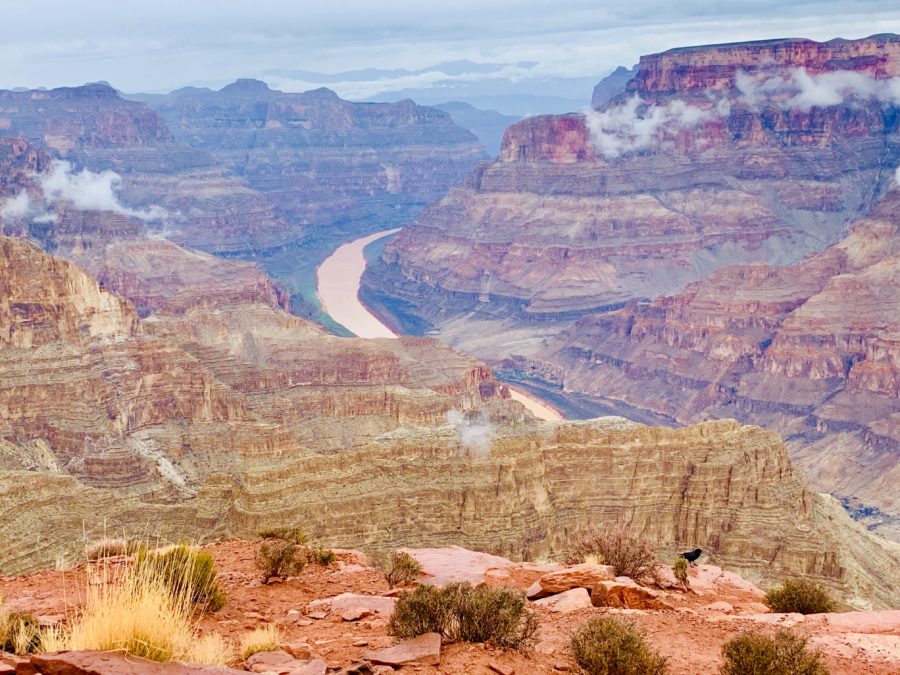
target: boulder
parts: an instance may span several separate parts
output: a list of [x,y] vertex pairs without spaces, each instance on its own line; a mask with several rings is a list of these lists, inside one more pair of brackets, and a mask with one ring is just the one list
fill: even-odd
[[602,582],[615,579],[614,569],[610,566],[590,563],[583,563],[545,574],[529,588],[526,594],[529,598],[540,598],[559,593],[575,588],[581,588],[590,589]]
[[566,613],[586,608],[593,607],[591,595],[585,588],[580,587],[571,589],[555,595],[534,601],[534,605],[544,607],[555,613]]
[[345,608],[341,613],[341,617],[343,621],[352,622],[371,616],[373,613],[371,610],[364,607],[356,606]]
[[590,595],[593,606],[629,609],[672,609],[672,606],[661,599],[658,592],[651,589],[640,586],[630,579],[621,578],[611,581],[604,581],[593,587]]
[[402,548],[398,550],[409,554],[419,562],[423,573],[429,577],[425,582],[431,585],[441,586],[458,582],[468,582],[476,585],[485,581],[490,570],[507,570],[516,566],[515,562],[502,557],[470,550],[457,546],[447,546],[449,547],[420,549]]
[[385,665],[397,667],[414,664],[421,665],[440,665],[441,636],[437,633],[427,633],[412,639],[403,641],[392,647],[374,651],[367,651],[362,654],[362,658],[376,665]]
[[245,660],[245,665],[248,671],[259,673],[288,673],[296,665],[300,665],[301,662],[285,651],[277,650],[279,651],[266,651],[253,654]]

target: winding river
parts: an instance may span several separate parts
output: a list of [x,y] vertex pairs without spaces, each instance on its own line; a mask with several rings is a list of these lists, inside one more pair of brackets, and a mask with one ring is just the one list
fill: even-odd
[[[366,264],[364,249],[370,244],[399,231],[399,228],[379,232],[362,237],[341,246],[317,268],[317,294],[324,312],[356,336],[366,338],[398,338],[395,333],[359,300],[359,289]],[[558,421],[565,419],[560,413],[537,398],[516,388],[509,387],[512,399],[521,403],[540,419]]]

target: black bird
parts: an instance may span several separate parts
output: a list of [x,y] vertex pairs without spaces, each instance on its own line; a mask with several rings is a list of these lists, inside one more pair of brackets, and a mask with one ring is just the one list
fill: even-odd
[[695,562],[700,557],[702,553],[702,549],[698,548],[692,551],[681,553],[679,557],[686,559],[693,566]]

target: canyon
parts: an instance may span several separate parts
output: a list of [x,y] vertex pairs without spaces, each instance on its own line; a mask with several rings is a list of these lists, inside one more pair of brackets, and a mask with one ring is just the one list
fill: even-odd
[[459,543],[523,559],[560,552],[572,534],[592,523],[625,521],[663,546],[703,545],[724,563],[759,581],[795,574],[825,581],[854,606],[885,606],[900,603],[891,580],[900,572],[900,547],[873,536],[851,520],[833,498],[811,492],[776,434],[732,421],[707,422],[675,430],[648,427],[614,417],[585,422],[540,422],[507,396],[488,368],[430,338],[366,340],[336,337],[283,310],[273,298],[245,300],[206,290],[195,305],[164,305],[142,319],[129,301],[103,288],[84,271],[19,239],[4,237],[0,266],[0,304],[5,332],[0,343],[0,479],[0,533],[6,543],[0,561],[6,573],[35,569],[83,546],[83,537],[111,531],[175,540],[251,534],[264,527],[300,523],[329,546],[352,541],[381,551],[395,545]]
[[642,57],[635,71],[619,70],[597,88],[597,108],[583,113],[529,118],[508,128],[498,160],[483,164],[393,239],[363,277],[362,299],[409,333],[430,334],[557,398],[588,403],[588,417],[611,408],[639,420],[646,414],[668,426],[725,416],[780,431],[816,489],[836,494],[876,531],[900,539],[896,492],[900,439],[897,433],[896,266],[900,103],[893,89],[900,80],[900,37],[878,35],[858,40],[778,40],[684,48]]

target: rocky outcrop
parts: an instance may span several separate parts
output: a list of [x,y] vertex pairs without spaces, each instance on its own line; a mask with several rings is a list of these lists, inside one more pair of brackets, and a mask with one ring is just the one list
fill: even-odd
[[900,475],[900,439],[896,419],[900,411],[900,323],[900,215],[900,189],[892,189],[870,217],[854,224],[846,238],[823,252],[792,266],[749,265],[725,268],[673,295],[582,318],[553,345],[554,360],[564,366],[566,387],[610,395],[683,421],[729,416],[772,426],[790,438],[793,452],[817,488],[877,506],[882,512],[867,520],[888,535],[896,536],[896,522],[889,515],[900,513],[895,487]]
[[638,71],[638,65],[628,69],[620,65],[612,72],[599,82],[594,88],[592,93],[591,106],[596,109],[600,108],[610,100],[625,91],[627,83],[634,78]]
[[345,238],[371,228],[383,229],[415,216],[425,204],[443,195],[448,188],[462,180],[484,153],[475,136],[455,123],[445,112],[406,101],[395,103],[350,103],[324,88],[302,93],[288,93],[270,89],[265,83],[255,80],[238,80],[218,91],[193,88],[180,89],[164,97],[144,97],[160,114],[176,138],[187,146],[210,154],[217,162],[243,178],[249,186],[270,198],[292,223],[301,223],[315,236],[332,236],[336,227]]

